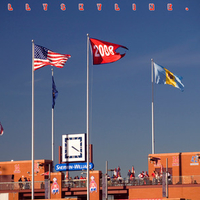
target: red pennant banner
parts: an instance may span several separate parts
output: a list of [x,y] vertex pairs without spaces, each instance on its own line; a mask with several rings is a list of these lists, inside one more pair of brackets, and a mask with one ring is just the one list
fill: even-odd
[[120,59],[125,56],[125,52],[124,54],[117,53],[116,50],[117,49],[120,47],[124,48],[128,50],[128,48],[124,46],[103,41],[95,39],[90,38],[91,46],[92,46],[93,58],[93,65],[103,64],[107,63],[111,63],[116,61]]

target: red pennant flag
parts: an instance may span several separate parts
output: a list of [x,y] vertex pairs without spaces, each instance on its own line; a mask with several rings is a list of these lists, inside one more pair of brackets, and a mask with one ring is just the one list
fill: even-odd
[[125,56],[125,52],[124,54],[116,53],[118,52],[114,51],[120,47],[124,48],[128,50],[128,48],[124,46],[103,41],[95,39],[90,38],[91,46],[92,46],[93,58],[93,65],[103,64],[107,63],[111,63],[116,61],[120,59]]
[[45,175],[49,175],[49,171],[41,174],[42,176]]

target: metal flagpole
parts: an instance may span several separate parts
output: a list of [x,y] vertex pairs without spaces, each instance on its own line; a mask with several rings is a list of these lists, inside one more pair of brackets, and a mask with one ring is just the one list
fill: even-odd
[[32,199],[34,199],[34,40],[32,40]]
[[166,198],[168,198],[168,158],[166,158]]
[[154,86],[153,79],[154,81],[153,75],[153,71],[154,73],[153,68],[153,59],[151,59],[151,65],[152,71],[151,69],[152,73],[151,79],[152,81],[152,154],[156,153],[155,152],[155,145],[154,130]]
[[87,114],[87,120],[86,118],[87,124],[87,200],[89,200],[90,199],[89,194],[89,171],[90,173],[89,166],[89,34],[87,34],[87,112],[86,110]]
[[[52,161],[54,165],[54,109],[52,105]],[[53,76],[53,68],[51,69],[52,71],[52,78]],[[52,100],[53,102],[53,98],[52,96]],[[53,88],[52,89],[53,91]]]
[[106,181],[105,180],[106,186],[106,190],[105,188],[106,192],[105,199],[108,200],[108,161],[106,161],[106,177],[105,175]]

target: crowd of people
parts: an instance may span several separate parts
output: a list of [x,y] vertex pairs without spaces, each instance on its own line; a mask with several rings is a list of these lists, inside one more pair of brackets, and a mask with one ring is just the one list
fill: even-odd
[[[140,185],[147,184],[151,184],[155,185],[158,184],[162,184],[162,178],[163,174],[162,171],[158,172],[159,171],[154,171],[149,175],[147,171],[143,171],[139,173],[137,179],[138,183],[136,183]],[[128,176],[128,180],[131,181],[136,180],[134,175],[131,175],[134,173],[130,173],[130,171],[129,169],[127,176]],[[167,173],[167,177],[169,185],[171,182],[171,175],[168,171]]]
[[117,167],[119,168],[115,168],[113,172],[113,177],[111,178],[116,179],[120,182],[122,182],[123,178],[121,176],[121,170],[119,166]]
[[[155,170],[150,174],[149,175],[147,171],[141,171],[136,178],[134,166],[132,166],[132,168],[128,170],[126,182],[129,183],[137,185],[152,184],[154,185],[158,184],[162,184],[162,170],[159,171],[159,172]],[[118,183],[122,183],[124,179],[122,178],[121,174],[121,170],[119,166],[117,168],[110,170],[114,172],[113,173],[111,177],[107,173],[107,179],[108,181],[112,181],[116,182],[117,181]],[[68,178],[65,179],[69,181],[74,180],[81,180],[86,179],[86,177],[80,176],[75,176],[73,180],[72,177]],[[168,171],[167,178],[168,176],[168,183],[172,182],[171,181],[171,175]]]
[[[136,178],[135,175],[135,171],[133,166],[131,171],[130,169],[127,174],[127,177],[129,184],[131,181],[138,185],[145,184],[151,184],[155,185],[158,184],[162,184],[162,178],[163,174],[162,170],[158,172],[159,171],[154,171],[149,175],[147,171],[143,172],[145,171],[140,172]],[[172,183],[171,176],[170,172],[167,172],[167,177],[169,185],[170,184]]]
[[[160,172],[154,171],[153,171],[151,175],[152,177],[152,184],[161,184],[162,180],[162,176],[163,176],[162,172],[158,173]],[[170,172],[167,172],[167,176],[168,182],[170,185],[172,181],[171,179],[171,175]]]
[[19,188],[22,189],[29,189],[30,187],[30,178],[27,179],[25,176],[23,181],[21,177],[20,178],[18,181],[19,183]]

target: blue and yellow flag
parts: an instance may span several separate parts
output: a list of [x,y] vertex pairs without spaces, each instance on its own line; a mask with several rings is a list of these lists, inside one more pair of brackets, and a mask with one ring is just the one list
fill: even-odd
[[173,86],[181,90],[182,91],[184,91],[184,86],[181,81],[182,79],[182,77],[180,77],[174,74],[165,68],[155,63],[154,63],[155,79],[155,83],[160,84],[168,84]]

